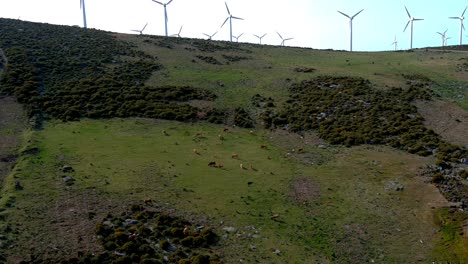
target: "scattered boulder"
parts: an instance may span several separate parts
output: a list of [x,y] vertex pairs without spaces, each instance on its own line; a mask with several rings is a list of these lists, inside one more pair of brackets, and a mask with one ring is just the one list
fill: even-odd
[[62,172],[71,172],[73,171],[73,167],[69,165],[64,165],[62,168]]
[[63,177],[63,182],[67,185],[73,185],[75,181],[75,179],[70,176],[66,176],[68,175],[64,176]]
[[387,181],[385,185],[385,190],[392,191],[402,191],[404,190],[404,186],[400,183],[397,181]]
[[229,226],[225,226],[227,227],[224,227],[221,229],[227,232],[230,233],[236,232],[237,229],[235,227]]
[[460,158],[460,163],[467,165],[468,165],[468,158],[462,158],[461,160]]

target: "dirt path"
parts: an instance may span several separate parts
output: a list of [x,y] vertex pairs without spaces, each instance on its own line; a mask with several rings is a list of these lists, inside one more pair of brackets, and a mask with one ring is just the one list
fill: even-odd
[[21,135],[27,128],[27,119],[21,105],[17,103],[13,97],[0,97],[0,183],[3,179],[3,177],[9,173],[15,161],[15,152],[20,147],[21,141]]
[[461,146],[468,147],[468,138],[466,134],[468,130],[468,112],[453,103],[445,101],[438,100],[436,101],[432,101],[416,102],[415,105],[417,106],[418,110],[425,119],[424,124],[429,128],[434,130],[438,134],[442,136],[442,138],[450,143]]

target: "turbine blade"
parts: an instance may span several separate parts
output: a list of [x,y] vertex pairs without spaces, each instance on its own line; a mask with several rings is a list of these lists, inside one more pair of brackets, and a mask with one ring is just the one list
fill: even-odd
[[221,27],[223,27],[225,23],[229,20],[230,17],[227,17],[225,21],[223,23]]
[[343,15],[351,19],[352,18],[348,15],[340,11],[336,11]]
[[151,0],[154,2],[164,6],[165,5],[161,2],[155,0]]
[[225,3],[225,4],[228,14],[231,15],[230,11],[226,2]]
[[283,38],[278,31],[277,33],[282,40],[283,40]]
[[179,34],[178,32],[179,36],[182,30],[183,26],[183,25],[180,27]]
[[165,4],[168,5],[174,0],[170,0],[168,3]]
[[353,16],[352,15],[351,19],[355,19],[353,18],[355,17],[363,11],[365,9],[363,9],[357,13]]
[[413,19],[413,21],[420,21],[425,19]]
[[205,36],[210,37],[211,37],[211,36],[205,33],[203,33]]
[[406,25],[403,32],[405,32],[408,26],[411,21],[412,20],[409,20]]
[[240,38],[244,33],[242,33],[236,38]]
[[462,17],[463,17],[468,7],[468,6],[466,7],[465,8],[461,16]]
[[146,27],[148,24],[147,22],[141,31],[143,31]]
[[80,10],[82,7],[82,1],[84,0],[80,0]]
[[211,37],[215,36],[218,32],[217,30],[212,36],[211,34]]
[[405,5],[405,9],[407,13],[409,18],[411,18],[411,16],[406,6]]
[[295,38],[287,38],[285,39],[284,40],[284,41],[291,40]]
[[463,24],[462,25],[462,30],[465,30],[465,28]]
[[444,32],[444,36],[445,34],[448,30],[447,28]]
[[449,19],[461,19],[458,17],[449,17]]
[[268,34],[266,33],[260,38],[262,38]]
[[243,18],[237,17],[232,16],[233,19],[244,20]]
[[252,34],[258,38],[260,38],[258,35],[254,34]]

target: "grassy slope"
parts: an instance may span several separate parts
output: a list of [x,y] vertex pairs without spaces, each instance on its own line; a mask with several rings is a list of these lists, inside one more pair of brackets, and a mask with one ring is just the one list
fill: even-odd
[[[23,192],[11,191],[16,197],[16,208],[10,217],[13,223],[23,223],[13,227],[21,231],[17,241],[25,244],[28,240],[41,252],[48,252],[52,244],[60,250],[66,249],[63,239],[77,240],[77,235],[63,238],[56,233],[62,223],[52,220],[61,211],[76,210],[75,220],[91,226],[100,219],[88,220],[86,213],[92,211],[104,216],[108,205],[136,202],[148,197],[163,202],[188,215],[206,215],[220,233],[222,227],[233,226],[237,228],[239,237],[232,233],[221,243],[227,246],[220,250],[229,263],[241,258],[272,263],[299,263],[305,260],[367,261],[378,258],[390,262],[426,259],[435,238],[430,230],[434,229],[428,204],[440,198],[435,189],[414,176],[418,167],[426,163],[426,159],[385,148],[320,149],[315,145],[306,146],[305,153],[292,157],[276,142],[278,138],[259,132],[252,135],[243,129],[233,129],[223,135],[226,140],[220,141],[217,136],[223,128],[200,124],[193,125],[171,122],[156,122],[142,119],[126,120],[117,119],[108,121],[85,121],[70,123],[49,123],[43,131],[36,133],[33,140],[41,150],[40,155],[22,160],[14,175],[26,186]],[[299,175],[313,182],[314,190],[307,205],[296,204],[289,195],[291,181]],[[59,170],[63,164],[71,164],[75,171],[72,175],[77,181],[71,188],[65,188]],[[308,153],[325,156],[330,161],[322,165],[304,165],[300,158]],[[405,191],[401,192],[384,189],[389,181],[397,181],[405,186]],[[209,161],[222,162],[223,169],[207,167]],[[239,163],[254,165],[255,170],[241,170]],[[252,225],[258,232],[260,238],[249,238],[248,233],[253,234]],[[282,250],[281,256],[273,256],[271,248]],[[50,240],[50,244],[42,245],[34,238]],[[300,138],[295,137],[290,143],[301,145]],[[276,213],[281,217],[275,222],[269,216]],[[239,159],[231,159],[231,153],[239,153]],[[249,250],[250,244],[257,247],[256,253]],[[77,204],[87,202],[87,208],[80,208]],[[260,149],[260,144],[267,144],[268,150]],[[201,155],[193,154],[192,148],[197,148]],[[89,197],[90,190],[97,195]],[[26,197],[36,197],[32,201]]]
[[[432,162],[431,158],[422,158],[383,147],[360,147],[344,149],[339,147],[320,148],[315,144],[307,144],[297,135],[279,135],[260,130],[252,135],[247,130],[232,128],[226,133],[222,133],[223,127],[206,124],[187,124],[136,119],[115,119],[66,123],[48,122],[43,131],[33,132],[31,146],[39,146],[40,155],[22,157],[12,175],[3,185],[2,204],[9,203],[12,207],[1,214],[9,214],[8,221],[1,226],[9,225],[18,233],[12,236],[17,245],[9,253],[27,258],[24,253],[51,255],[72,250],[94,250],[98,248],[92,233],[95,223],[108,213],[148,197],[186,217],[208,216],[207,221],[222,234],[222,227],[235,226],[239,235],[231,232],[221,243],[222,247],[216,249],[228,263],[236,263],[243,257],[249,264],[255,260],[265,263],[299,263],[329,260],[359,263],[377,260],[389,263],[411,263],[420,260],[427,262],[437,259],[457,261],[457,256],[446,256],[437,244],[436,226],[433,222],[433,206],[444,205],[443,199],[435,188],[415,176],[418,167]],[[286,100],[288,84],[322,74],[361,76],[369,79],[378,87],[403,85],[405,81],[401,74],[421,73],[435,80],[443,94],[451,99],[467,92],[466,84],[459,86],[457,93],[449,92],[445,88],[468,81],[467,76],[455,71],[459,58],[466,57],[466,53],[433,51],[366,53],[351,53],[251,45],[241,47],[252,52],[238,51],[201,52],[185,49],[189,44],[176,44],[170,49],[142,41],[147,37],[117,35],[121,39],[134,43],[147,53],[157,56],[165,69],[154,74],[147,83],[151,85],[191,85],[210,89],[219,95],[215,106],[251,108],[250,98],[257,93],[280,102]],[[306,204],[297,204],[290,196],[292,183],[297,177],[304,178],[309,182],[311,193]],[[64,185],[59,168],[65,164],[73,165],[76,182],[71,188]],[[211,65],[197,59],[196,55],[213,56],[225,65]],[[244,56],[252,59],[227,64],[222,54]],[[393,180],[406,187],[400,192],[385,189]],[[26,187],[23,191],[12,190],[13,175]],[[296,73],[295,67],[312,67],[318,70],[314,73]],[[223,169],[207,167],[209,161],[222,162]],[[304,147],[305,153],[294,154],[291,147]],[[252,163],[256,170],[240,170],[240,162],[247,167]],[[253,225],[258,232],[259,238],[251,238]],[[457,102],[466,107],[468,99],[459,98]],[[271,214],[281,214],[276,221],[270,219]],[[282,250],[279,256],[272,254],[271,249]],[[231,159],[231,153],[239,153],[239,159]],[[90,212],[97,214],[95,218],[88,218]],[[259,149],[265,143],[269,149]],[[194,147],[201,155],[192,153]],[[218,140],[221,132],[225,140]]]

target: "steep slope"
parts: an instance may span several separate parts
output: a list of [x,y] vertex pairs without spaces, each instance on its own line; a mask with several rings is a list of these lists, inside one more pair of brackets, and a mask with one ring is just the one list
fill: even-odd
[[[0,247],[7,261],[112,263],[110,261],[152,263],[165,260],[174,263],[236,263],[240,261],[268,263],[361,263],[365,262],[412,263],[419,261],[468,262],[467,238],[462,227],[468,216],[462,211],[468,208],[466,174],[466,143],[460,139],[468,129],[465,118],[457,118],[457,129],[448,131],[433,121],[438,115],[426,105],[438,104],[437,111],[467,114],[468,77],[464,63],[468,56],[464,50],[423,49],[406,52],[354,53],[150,36],[140,36],[0,19],[0,47],[4,54],[0,62],[0,93],[14,96],[26,109],[36,128],[24,148],[38,150],[21,156],[14,170],[3,183],[1,198]],[[15,180],[22,188],[15,188]]]

